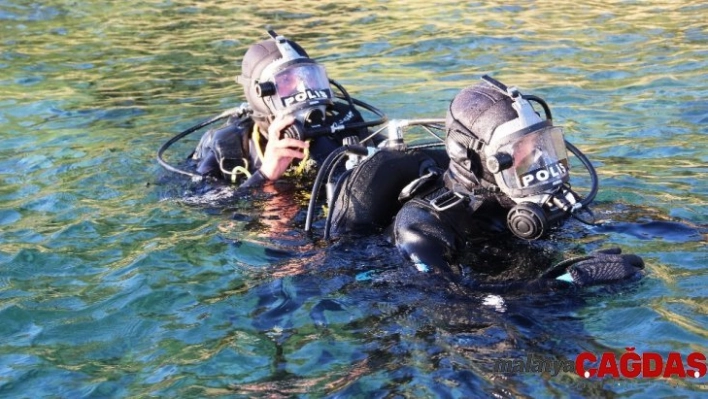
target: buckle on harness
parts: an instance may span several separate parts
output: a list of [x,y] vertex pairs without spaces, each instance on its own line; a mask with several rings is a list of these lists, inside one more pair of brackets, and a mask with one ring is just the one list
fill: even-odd
[[452,191],[446,191],[446,192],[431,200],[430,199],[430,204],[436,211],[441,212],[451,208],[461,203],[465,198],[465,196],[459,193]]

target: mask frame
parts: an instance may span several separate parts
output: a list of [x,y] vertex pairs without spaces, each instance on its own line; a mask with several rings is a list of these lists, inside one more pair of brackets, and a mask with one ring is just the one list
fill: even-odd
[[[292,134],[298,138],[305,135],[302,130],[323,128],[327,113],[327,109],[333,105],[333,94],[325,67],[311,59],[297,52],[289,43],[285,37],[277,35],[273,30],[268,32],[275,42],[282,57],[265,67],[258,79],[254,82],[256,94],[270,111],[273,119],[277,114],[286,114],[293,115],[298,122],[298,132]],[[305,78],[298,81],[299,88],[282,90],[283,81],[288,78],[295,80],[296,76],[302,78],[305,74],[310,75],[309,83],[316,87],[305,87]],[[281,97],[284,92],[288,93],[288,97]]]
[[498,136],[494,135],[489,145],[485,146],[485,153],[487,161],[487,167],[493,174],[498,187],[518,204],[519,200],[538,202],[536,196],[555,193],[561,185],[568,183],[570,167],[568,160],[562,128],[553,125],[548,121],[543,121],[511,133]]

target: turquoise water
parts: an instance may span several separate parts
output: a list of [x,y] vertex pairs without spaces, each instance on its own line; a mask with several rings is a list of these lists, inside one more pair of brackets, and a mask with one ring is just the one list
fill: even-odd
[[[561,6],[558,2],[360,1],[263,1],[259,2],[173,1],[81,2],[51,0],[40,2],[0,0],[0,229],[0,396],[9,397],[474,397],[702,396],[708,391],[707,379],[582,379],[573,373],[493,373],[488,366],[498,358],[526,358],[529,354],[571,360],[581,352],[655,352],[708,353],[708,281],[706,247],[708,176],[708,6],[701,1],[583,1]],[[595,213],[614,224],[599,229],[576,224],[556,240],[572,254],[617,245],[646,259],[648,277],[636,284],[574,296],[508,297],[502,310],[488,304],[476,293],[452,293],[415,275],[392,281],[360,277],[395,270],[401,261],[386,243],[376,238],[327,246],[302,234],[304,195],[300,187],[284,187],[272,198],[210,203],[197,185],[163,170],[154,160],[156,149],[174,134],[244,100],[233,78],[239,71],[240,57],[250,44],[263,38],[266,26],[297,40],[352,94],[385,110],[390,118],[442,117],[453,95],[485,73],[547,99],[568,137],[594,161],[602,182]],[[174,146],[168,155],[176,163],[196,145],[197,134]]]

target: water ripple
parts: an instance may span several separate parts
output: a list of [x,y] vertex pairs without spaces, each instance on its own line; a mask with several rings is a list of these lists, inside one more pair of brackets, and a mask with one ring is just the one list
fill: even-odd
[[[576,396],[694,396],[705,388],[681,381],[637,380],[629,384],[598,384],[568,375],[501,374],[491,371],[496,358],[524,359],[529,354],[570,360],[582,351],[620,350],[629,344],[645,351],[706,351],[706,205],[707,115],[705,2],[603,2],[562,3],[543,0],[526,3],[437,1],[241,2],[198,1],[69,3],[53,0],[37,3],[5,1],[0,8],[3,31],[0,48],[0,135],[4,144],[0,152],[0,325],[0,397],[256,396],[364,396],[517,397]],[[328,248],[301,232],[303,215],[284,212],[307,203],[306,195],[290,195],[291,203],[270,204],[272,197],[239,199],[228,189],[209,191],[195,183],[167,176],[154,161],[156,148],[175,133],[244,100],[233,78],[240,73],[240,58],[250,44],[265,37],[265,29],[273,29],[302,43],[352,95],[383,108],[392,118],[443,117],[451,97],[485,73],[550,101],[556,122],[597,165],[601,186],[596,212],[610,223],[595,227],[575,226],[556,243],[574,253],[615,245],[642,255],[647,262],[648,277],[639,285],[576,297],[504,297],[492,303],[477,293],[462,292],[399,271],[400,259],[385,241],[339,242]],[[197,134],[175,145],[170,155],[181,162],[197,142]]]

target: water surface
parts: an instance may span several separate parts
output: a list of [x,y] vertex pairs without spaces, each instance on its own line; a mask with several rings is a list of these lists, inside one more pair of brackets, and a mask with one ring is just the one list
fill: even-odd
[[[0,206],[0,395],[6,397],[490,397],[684,396],[698,397],[708,389],[706,379],[584,380],[574,374],[494,373],[490,366],[499,358],[525,358],[530,355],[572,360],[581,351],[622,353],[630,345],[640,352],[708,352],[708,260],[706,255],[708,131],[708,6],[699,1],[584,1],[562,6],[556,2],[360,1],[263,1],[259,2],[169,1],[81,2],[51,0],[40,2],[0,1]],[[502,307],[491,304],[483,293],[459,292],[401,269],[399,257],[380,236],[328,246],[301,233],[306,196],[301,187],[284,186],[270,196],[207,204],[193,199],[204,187],[165,172],[154,160],[156,149],[176,132],[244,101],[234,79],[247,46],[264,38],[266,27],[291,37],[327,66],[329,74],[358,98],[375,104],[393,118],[442,117],[453,94],[486,73],[549,101],[557,124],[565,126],[567,137],[593,159],[602,181],[595,212],[610,224],[600,228],[573,224],[552,243],[570,255],[615,245],[644,257],[649,276],[639,283],[571,296],[508,296]],[[196,145],[197,134],[171,148],[169,159],[178,163]]]

